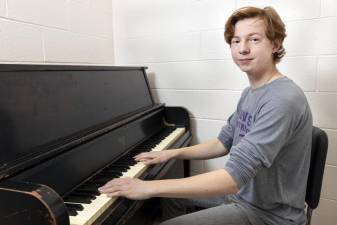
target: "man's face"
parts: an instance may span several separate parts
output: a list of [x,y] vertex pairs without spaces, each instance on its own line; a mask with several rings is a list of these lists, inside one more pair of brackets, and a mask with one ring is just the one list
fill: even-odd
[[274,66],[273,58],[273,54],[277,49],[270,40],[266,37],[265,30],[265,25],[262,19],[256,18],[248,18],[236,22],[234,35],[231,41],[231,49],[232,57],[234,61],[239,67],[242,71],[247,73],[248,75],[253,74],[262,75],[270,68]]

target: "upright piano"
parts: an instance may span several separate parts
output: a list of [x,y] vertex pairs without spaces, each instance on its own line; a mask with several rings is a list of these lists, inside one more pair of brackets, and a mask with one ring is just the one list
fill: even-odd
[[160,151],[189,145],[191,136],[188,112],[182,107],[167,107],[163,104],[156,104],[152,96],[144,67],[83,66],[77,65],[25,65],[4,64],[0,66],[0,225],[47,225],[136,224],[147,224],[150,212],[158,212],[158,200],[135,201],[122,198],[110,198],[99,193],[96,189],[115,177],[136,177],[146,180],[160,179],[171,173],[171,177],[184,177],[184,163],[178,160],[148,167],[133,160],[133,156],[145,151]]

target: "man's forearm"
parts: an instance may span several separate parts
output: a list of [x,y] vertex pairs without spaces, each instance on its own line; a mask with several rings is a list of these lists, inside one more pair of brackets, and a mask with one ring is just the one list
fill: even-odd
[[227,171],[223,169],[186,178],[178,179],[147,181],[149,185],[150,190],[149,191],[151,197],[167,197],[182,198],[205,197],[211,197],[220,196],[228,194],[233,194],[238,191],[238,187],[236,183]]
[[175,149],[173,155],[175,156],[172,158],[185,159],[209,159],[219,157],[226,155],[229,152],[217,138],[216,138],[209,140],[200,144],[192,146],[179,149]]

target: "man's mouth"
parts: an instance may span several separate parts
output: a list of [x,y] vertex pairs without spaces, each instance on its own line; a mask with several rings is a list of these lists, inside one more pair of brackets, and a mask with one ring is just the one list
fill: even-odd
[[238,61],[250,61],[254,59],[252,58],[247,58],[243,59],[238,59]]
[[254,58],[246,58],[244,59],[238,59],[239,64],[240,63],[244,63],[243,64],[251,62],[253,59]]

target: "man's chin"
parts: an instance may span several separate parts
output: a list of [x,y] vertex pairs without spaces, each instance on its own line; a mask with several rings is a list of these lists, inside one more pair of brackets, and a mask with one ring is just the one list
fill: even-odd
[[239,67],[241,71],[247,73],[251,71],[251,68],[246,67],[242,66],[244,67],[241,66]]
[[248,73],[249,72],[252,70],[252,66],[250,65],[244,65],[237,62],[235,62],[236,64],[242,72]]

